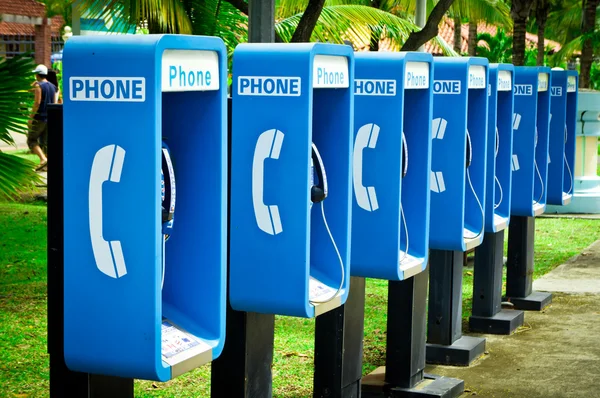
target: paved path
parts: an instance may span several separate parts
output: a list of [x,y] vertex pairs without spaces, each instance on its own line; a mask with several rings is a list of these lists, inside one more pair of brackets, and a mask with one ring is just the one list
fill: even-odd
[[23,149],[27,149],[27,136],[24,134],[13,133],[11,134],[15,142],[16,146],[11,146],[2,141],[0,141],[0,150],[4,151],[9,150]]
[[[589,247],[580,255],[560,266],[542,278],[535,281],[534,288],[553,292],[553,303],[542,312],[525,312],[525,325],[510,336],[478,335],[486,338],[486,355],[468,367],[428,366],[425,372],[464,379],[466,391],[461,398],[474,395],[481,397],[504,398],[512,397],[543,398],[565,397],[590,398],[600,397],[600,282],[600,240]],[[600,221],[598,234],[600,239]]]

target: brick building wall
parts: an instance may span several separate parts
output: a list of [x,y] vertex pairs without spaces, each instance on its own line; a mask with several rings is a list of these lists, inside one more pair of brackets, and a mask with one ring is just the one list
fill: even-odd
[[44,18],[42,25],[35,25],[35,60],[37,64],[43,64],[51,68],[51,27],[48,22],[48,18]]

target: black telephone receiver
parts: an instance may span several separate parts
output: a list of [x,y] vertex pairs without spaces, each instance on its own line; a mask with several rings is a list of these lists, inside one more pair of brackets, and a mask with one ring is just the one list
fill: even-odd
[[470,136],[467,130],[466,139],[467,137],[466,144],[466,167],[469,167],[472,161],[472,149]]
[[312,203],[317,203],[323,201],[327,196],[328,192],[328,188],[327,179],[322,159],[319,152],[314,143],[312,143],[312,159],[313,165],[316,170],[317,176],[318,181],[316,185],[312,185],[311,190],[311,199]]
[[173,227],[175,207],[176,187],[174,170],[168,146],[164,143],[162,143],[162,147],[161,184],[162,214],[162,226],[163,234],[168,238]]
[[402,164],[402,179],[406,176],[408,168],[408,152],[407,143],[404,132],[402,132],[402,145],[403,149]]

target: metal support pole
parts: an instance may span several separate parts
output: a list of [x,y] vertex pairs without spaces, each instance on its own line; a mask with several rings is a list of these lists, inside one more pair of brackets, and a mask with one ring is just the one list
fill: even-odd
[[509,228],[506,294],[506,300],[511,302],[516,309],[539,311],[551,303],[552,297],[551,293],[541,292],[533,292],[532,287],[534,268],[534,251],[535,221],[535,217],[512,216]]
[[462,276],[464,260],[464,253],[459,251],[435,250],[430,250],[430,281],[428,319],[426,361],[430,363],[465,366],[485,352],[485,339],[476,337],[462,335]]
[[248,42],[253,43],[273,43],[275,40],[274,22],[275,18],[275,0],[248,0],[248,9],[249,13],[248,18]]
[[[274,326],[275,316],[271,314],[250,313],[232,310],[228,298],[227,302],[226,325],[226,337],[223,353],[211,365],[211,398],[227,397],[254,398],[272,398],[272,368],[274,344]],[[228,97],[228,142],[231,143],[231,132],[232,100]],[[228,149],[229,174],[231,171],[231,145]],[[227,241],[228,265],[229,265],[230,242],[229,235]],[[228,195],[231,195],[230,176],[228,176]],[[227,290],[229,293],[229,268],[228,266]],[[228,207],[228,220],[230,217],[230,207]],[[231,203],[230,198],[227,203]]]
[[[415,23],[418,27],[422,28],[425,26],[426,22],[427,1],[425,0],[416,0]],[[423,52],[425,51],[425,47],[424,45],[419,48],[419,51]]]
[[48,229],[47,238],[47,253],[48,263],[47,267],[48,321],[48,351],[50,359],[50,398],[130,398],[134,397],[133,379],[127,379],[76,372],[69,370],[65,364],[64,355],[64,256],[63,163],[63,106],[58,104],[50,104],[48,108],[48,174],[47,185],[48,193],[47,216]]
[[387,335],[386,354],[386,366],[377,369],[362,379],[362,398],[431,397],[456,398],[464,392],[464,384],[463,380],[425,374],[425,350],[426,308],[428,274],[427,270],[403,281],[389,281],[388,293]]
[[313,397],[318,398],[322,397],[353,398],[360,397],[362,366],[364,326],[365,278],[352,277],[350,283],[350,292],[345,304],[317,317],[315,335],[315,363]]
[[505,310],[501,309],[504,241],[504,230],[494,233],[485,233],[483,243],[475,249],[473,300],[472,315],[469,320],[469,327],[472,332],[499,334],[510,334],[523,324],[524,318],[523,310]]
[[[233,310],[227,299],[226,330],[226,337],[224,349],[219,358],[212,362],[211,381],[211,397],[268,398],[272,397],[272,368],[274,343],[274,326],[275,316],[271,314],[248,313]],[[249,34],[248,38],[250,43],[274,43],[274,20],[275,0],[248,0],[248,7],[249,14],[248,23]],[[228,97],[228,142],[231,143],[232,100]],[[231,145],[229,145],[228,159],[229,163],[228,170],[231,171]],[[229,235],[228,237],[228,282],[229,280]],[[228,220],[230,217],[230,208],[228,208]],[[228,186],[228,195],[232,191]],[[229,281],[227,291],[229,293]],[[229,185],[231,180],[229,175]]]

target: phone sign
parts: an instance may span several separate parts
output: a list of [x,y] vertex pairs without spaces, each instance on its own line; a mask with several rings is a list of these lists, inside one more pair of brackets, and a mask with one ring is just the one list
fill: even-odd
[[424,89],[429,88],[429,63],[425,62],[407,62],[405,70],[404,89]]
[[576,77],[574,76],[568,76],[567,81],[567,92],[576,92]]
[[498,71],[498,91],[511,91],[512,89],[512,76],[510,71],[505,70],[502,70]]
[[119,102],[144,102],[146,90],[145,77],[70,77],[69,81],[70,97],[70,101],[96,101]]
[[313,88],[349,88],[349,79],[348,58],[344,56],[316,55],[313,62]]
[[469,66],[468,89],[486,89],[486,70],[484,66],[480,65],[473,65]]
[[217,52],[213,51],[189,50],[165,50],[162,57],[161,74],[161,84],[163,92],[186,91],[214,91],[219,89],[219,62]]
[[541,92],[548,91],[548,74],[546,73],[539,73],[538,76],[538,91]]

